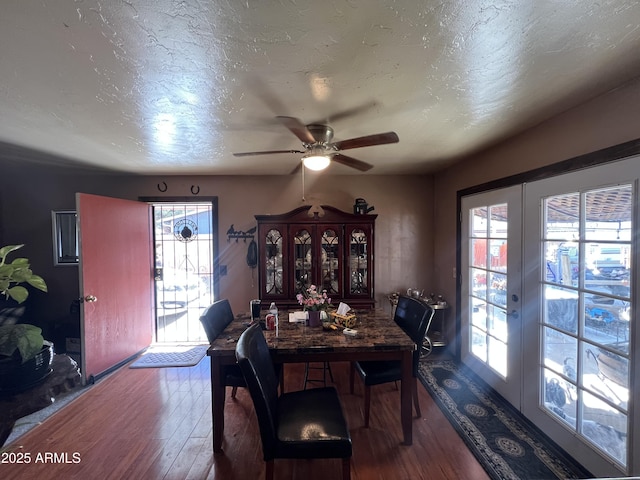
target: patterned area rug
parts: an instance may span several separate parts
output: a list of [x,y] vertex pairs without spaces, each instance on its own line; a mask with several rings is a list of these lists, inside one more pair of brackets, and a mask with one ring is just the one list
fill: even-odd
[[474,374],[464,366],[458,366],[451,361],[426,360],[421,362],[419,369],[420,379],[425,387],[491,478],[497,480],[508,479],[537,480],[591,478],[592,475],[549,439],[542,432],[497,394],[485,386],[481,380],[476,380]]
[[129,368],[152,368],[175,367],[189,367],[197,365],[207,353],[208,345],[160,345],[150,347],[141,357],[131,364]]

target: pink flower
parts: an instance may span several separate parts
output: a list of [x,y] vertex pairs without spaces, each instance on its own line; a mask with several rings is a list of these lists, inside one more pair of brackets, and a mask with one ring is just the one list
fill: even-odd
[[315,285],[311,285],[306,291],[306,294],[300,293],[295,296],[300,305],[304,306],[304,310],[325,310],[331,305],[331,299],[327,296],[326,289],[319,293]]

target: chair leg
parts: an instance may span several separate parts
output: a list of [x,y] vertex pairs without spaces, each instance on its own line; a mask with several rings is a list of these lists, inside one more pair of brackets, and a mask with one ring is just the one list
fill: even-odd
[[325,362],[325,370],[328,370],[330,378],[332,383],[335,383],[332,373],[331,367],[329,362]]
[[364,424],[365,428],[369,428],[370,406],[370,391],[371,387],[367,385],[365,385],[364,400]]
[[355,368],[355,363],[351,361],[350,366],[350,376],[349,380],[350,384],[350,394],[354,394],[354,388]]
[[273,480],[274,476],[274,459],[266,461],[265,478],[267,480]]
[[351,476],[350,475],[350,460],[352,460],[348,457],[349,458],[343,458],[342,461],[342,479],[345,480],[350,480]]
[[414,377],[413,382],[413,394],[414,404],[416,412],[416,417],[421,417],[421,413],[419,404],[418,391],[417,385],[417,381]]
[[236,398],[237,388],[238,388],[237,386],[233,386],[232,389],[231,397],[234,399]]
[[284,364],[282,364],[280,372],[280,394],[286,393],[285,392],[284,371]]
[[[329,362],[322,362],[322,366],[320,368],[315,364],[319,362],[315,362],[313,367],[309,361],[305,365],[305,370],[303,384],[303,388],[305,391],[307,387],[307,383],[322,383],[326,388],[327,382],[327,371],[333,383],[334,381],[332,373]],[[322,370],[322,379],[316,378],[309,378],[309,370]]]
[[306,390],[307,383],[308,381],[309,367],[309,363],[308,361],[305,365],[305,370],[303,384],[303,390]]

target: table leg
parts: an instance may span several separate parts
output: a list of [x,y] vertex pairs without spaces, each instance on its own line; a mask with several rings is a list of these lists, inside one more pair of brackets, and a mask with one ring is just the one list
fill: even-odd
[[215,356],[211,356],[211,383],[212,405],[213,444],[213,452],[217,453],[222,451],[222,444],[224,429],[224,413],[225,387],[221,381],[222,375],[222,366],[219,357]]
[[413,383],[412,356],[412,351],[404,351],[402,359],[402,370],[401,393],[401,421],[404,439],[404,445],[408,446],[412,445],[412,387]]

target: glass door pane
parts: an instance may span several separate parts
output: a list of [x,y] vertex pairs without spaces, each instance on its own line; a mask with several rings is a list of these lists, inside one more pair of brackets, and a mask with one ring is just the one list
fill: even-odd
[[626,465],[629,388],[629,351],[631,298],[630,281],[632,277],[631,249],[633,198],[633,186],[629,184],[545,197],[542,202],[544,219],[542,245],[546,273],[542,281],[544,306],[541,325],[543,332],[543,364],[540,389],[543,393],[541,406],[560,422],[619,464]]
[[312,246],[312,234],[306,229],[301,229],[294,232],[293,237],[293,251],[295,287],[295,293],[304,293],[314,282],[312,269],[314,260],[314,254]]
[[508,372],[508,361],[506,356],[508,337],[506,302],[507,290],[507,246],[508,204],[498,204],[489,206],[484,206],[470,210],[470,256],[470,302],[473,307],[471,334],[472,353],[506,379]]
[[340,239],[336,230],[332,228],[328,228],[322,230],[321,243],[321,288],[326,291],[329,297],[341,296],[340,291],[340,266],[341,250]]
[[265,242],[265,256],[264,260],[265,264],[265,290],[263,293],[269,295],[280,295],[284,294],[283,277],[283,236],[280,230],[273,228],[267,232]]
[[362,229],[356,228],[350,231],[349,240],[349,259],[348,257],[349,267],[348,279],[349,285],[349,294],[356,295],[369,294],[368,279],[369,274],[368,267],[368,234]]

